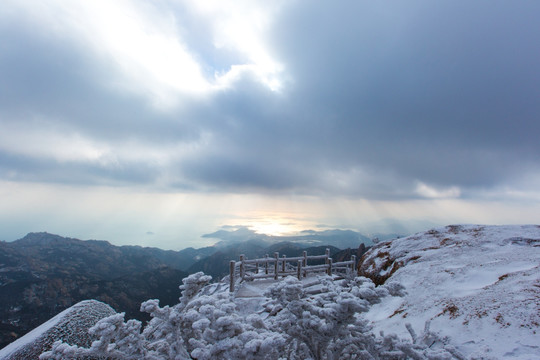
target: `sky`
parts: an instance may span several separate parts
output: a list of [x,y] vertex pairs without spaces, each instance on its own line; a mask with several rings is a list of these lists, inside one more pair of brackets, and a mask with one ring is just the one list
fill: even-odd
[[119,245],[130,244],[175,249],[206,246],[217,240],[202,236],[223,229],[247,228],[259,233],[282,235],[309,229],[349,229],[368,234],[379,232],[413,232],[454,223],[508,224],[537,223],[540,215],[540,27],[538,1],[462,0],[348,1],[291,0],[287,1],[105,0],[3,0],[0,12],[0,240],[15,240],[30,232],[43,231],[84,239],[103,239]]

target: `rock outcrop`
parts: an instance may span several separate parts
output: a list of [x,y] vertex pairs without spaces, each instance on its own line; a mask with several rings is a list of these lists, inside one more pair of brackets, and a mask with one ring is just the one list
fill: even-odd
[[111,307],[104,303],[94,300],[86,300],[78,303],[65,310],[19,339],[0,350],[0,360],[31,360],[38,359],[40,354],[50,349],[55,341],[61,340],[71,345],[75,345],[89,347],[94,339],[87,331],[100,320],[116,313]]

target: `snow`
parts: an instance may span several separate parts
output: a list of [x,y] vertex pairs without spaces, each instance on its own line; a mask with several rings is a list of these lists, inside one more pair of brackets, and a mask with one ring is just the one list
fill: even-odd
[[276,282],[276,280],[270,279],[263,280],[259,280],[248,282],[242,282],[236,294],[236,298],[247,298],[264,297],[264,293],[267,288],[272,284]]
[[[237,306],[238,313],[242,316],[248,316],[252,314],[257,314],[264,318],[269,314],[263,310],[268,302],[269,300],[265,293],[269,287],[283,280],[265,279],[260,279],[258,280],[241,282],[234,296],[234,301]],[[315,292],[321,288],[321,284],[317,277],[313,275],[309,275],[309,276],[301,280],[304,287],[307,291]]]
[[540,358],[540,226],[487,226],[464,225],[445,227],[384,243],[379,244],[368,254],[364,263],[366,274],[381,275],[387,274],[391,266],[384,267],[385,261],[401,264],[389,279],[402,283],[408,294],[402,298],[386,298],[379,304],[374,305],[367,315],[376,331],[394,332],[401,336],[408,333],[402,324],[409,321],[415,329],[421,329],[426,321],[431,321],[431,330],[437,332],[442,336],[449,336],[459,351],[471,358],[486,359],[529,359]]

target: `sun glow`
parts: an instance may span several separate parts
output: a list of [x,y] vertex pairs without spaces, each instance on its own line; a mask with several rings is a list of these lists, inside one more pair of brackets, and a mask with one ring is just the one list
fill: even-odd
[[303,221],[294,220],[288,217],[279,215],[264,215],[244,219],[241,223],[245,226],[259,234],[263,234],[271,236],[284,236],[297,234],[301,231],[306,229],[306,225]]
[[260,222],[249,225],[251,229],[260,234],[264,234],[272,236],[282,236],[293,233],[294,229],[290,225],[272,222]]

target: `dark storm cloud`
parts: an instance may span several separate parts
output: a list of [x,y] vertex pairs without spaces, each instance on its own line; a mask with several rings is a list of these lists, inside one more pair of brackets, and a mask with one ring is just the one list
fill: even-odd
[[[534,137],[539,129],[540,104],[537,100],[540,88],[540,51],[538,45],[539,26],[534,16],[539,6],[530,2],[509,7],[502,3],[426,2],[385,4],[348,2],[345,6],[328,8],[321,3],[293,11],[275,27],[283,33],[276,45],[295,78],[294,94],[313,119],[312,125],[324,131],[319,135],[331,138],[326,154],[339,163],[351,165],[368,163],[377,168],[391,168],[403,176],[444,184],[470,185],[494,181],[519,159],[536,159],[540,148]],[[500,157],[508,151],[511,155]]]
[[[114,169],[98,163],[79,165],[42,161],[20,155],[17,162],[7,153],[1,157],[3,171],[36,181],[49,179],[54,171],[74,179],[99,178],[99,183],[129,180],[133,183],[152,184],[166,174],[171,185],[194,190],[299,192],[309,194],[350,194],[371,198],[414,198],[419,181],[441,189],[458,186],[463,194],[472,189],[510,185],[513,178],[540,171],[540,143],[536,138],[540,130],[540,35],[540,26],[536,18],[540,7],[536,2],[390,2],[345,2],[338,4],[299,1],[285,6],[274,21],[270,35],[270,51],[284,66],[283,89],[277,94],[246,73],[230,87],[203,98],[190,98],[172,111],[157,111],[140,93],[127,93],[107,86],[113,66],[97,58],[95,54],[73,41],[42,36],[15,22],[0,27],[1,54],[0,59],[0,116],[4,122],[43,116],[54,125],[112,145],[133,139],[158,150],[168,145],[202,143],[187,155],[172,157],[165,165],[148,161],[121,161]],[[184,19],[177,31],[184,35],[207,73],[221,71],[242,56],[229,50],[210,60],[216,53],[208,43],[211,38],[208,24]]]
[[[261,173],[269,166],[276,166],[277,173],[294,183],[296,175],[293,169],[308,164],[307,169],[300,170],[301,177],[321,178],[327,170],[346,171],[359,167],[378,177],[378,181],[356,179],[359,193],[374,191],[375,183],[391,187],[400,180],[403,188],[413,188],[414,179],[441,186],[493,186],[531,168],[538,170],[539,143],[536,139],[540,124],[537,120],[540,113],[540,67],[539,26],[534,15],[539,9],[535,3],[522,3],[510,6],[502,2],[452,3],[413,2],[388,4],[349,2],[334,7],[322,2],[306,4],[298,1],[296,8],[289,11],[276,24],[275,48],[295,81],[286,91],[287,100],[277,105],[288,110],[273,123],[293,136],[278,134],[273,149],[264,139],[272,139],[272,133],[256,132],[260,123],[264,127],[267,121],[254,114],[244,118],[245,132],[238,140],[262,144],[262,149],[253,146],[245,147],[245,158],[263,152],[260,167],[252,163],[252,170]],[[276,147],[279,154],[288,154],[265,159],[264,155],[272,154]],[[291,171],[282,171],[282,164],[291,167]],[[257,109],[266,110],[264,103]]]

